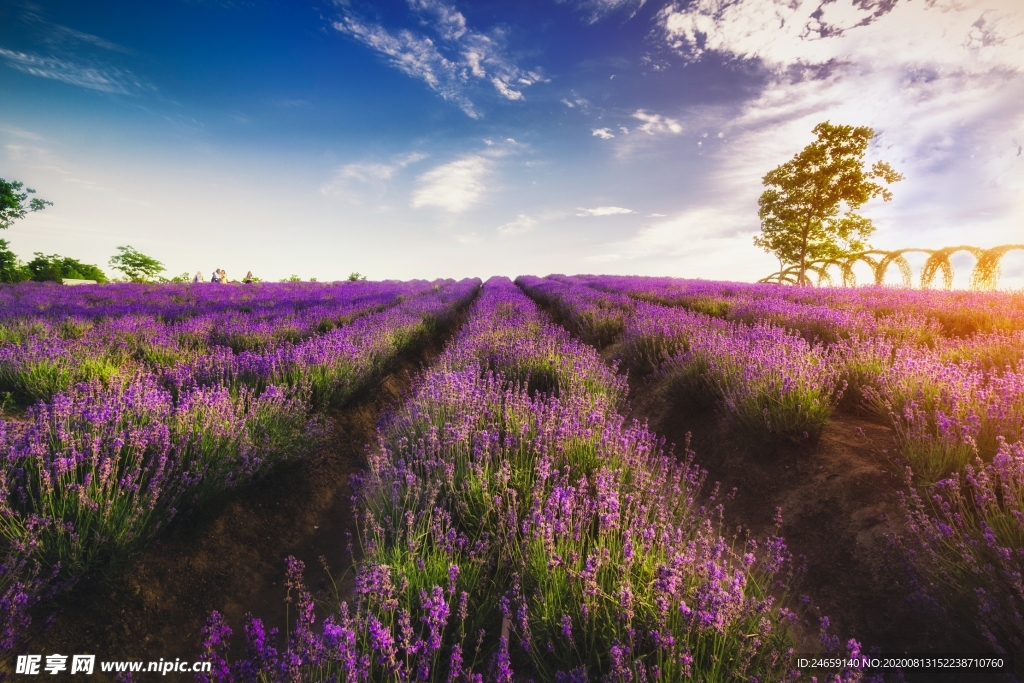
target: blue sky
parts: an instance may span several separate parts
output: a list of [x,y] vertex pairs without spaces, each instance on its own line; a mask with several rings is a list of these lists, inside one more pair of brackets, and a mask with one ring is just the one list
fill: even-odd
[[[23,258],[36,251],[69,255],[104,266],[118,245],[129,244],[164,261],[169,274],[222,267],[232,276],[344,278],[351,270],[382,278],[599,272],[752,280],[774,271],[775,259],[753,247],[761,176],[808,144],[818,121],[873,126],[879,134],[869,153],[905,173],[892,202],[865,208],[879,227],[872,243],[883,248],[1024,243],[1024,10],[1018,0],[527,0],[518,3],[421,0],[286,2],[267,0],[66,3],[0,0],[0,177],[22,180],[55,204],[1,234]],[[1004,261],[1004,285],[1024,287],[1024,254]]]

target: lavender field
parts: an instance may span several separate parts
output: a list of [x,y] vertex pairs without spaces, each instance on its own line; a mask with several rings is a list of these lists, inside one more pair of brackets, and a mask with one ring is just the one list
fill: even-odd
[[[56,648],[70,637],[113,657],[179,654],[214,664],[198,681],[589,681],[1016,680],[1024,654],[1024,295],[871,288],[835,289],[619,276],[523,276],[516,279],[228,285],[0,286],[0,488],[4,559],[0,568],[0,641],[7,673],[16,654]],[[937,679],[936,672],[799,667],[798,656],[853,657],[869,653],[1001,655],[1001,669]],[[204,539],[249,516],[264,515],[245,552],[207,552]],[[325,501],[316,517],[303,512],[320,501],[291,483],[316,471]],[[235,585],[261,580],[259,593],[200,591],[196,584]],[[153,605],[183,590],[197,594],[176,613]],[[280,542],[294,525],[316,528],[291,545]],[[336,471],[322,464],[340,456],[348,463]],[[322,554],[331,571],[310,566]]]

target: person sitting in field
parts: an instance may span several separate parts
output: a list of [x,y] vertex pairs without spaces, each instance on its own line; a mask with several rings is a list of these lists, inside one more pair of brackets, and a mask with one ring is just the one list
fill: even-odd
[[220,283],[220,269],[215,269],[212,274],[210,280],[211,283]]
[[193,279],[193,283],[202,283],[204,282],[204,278],[201,271],[197,271]]
[[225,284],[229,282],[227,275],[225,270],[219,268],[219,280],[221,284]]
[[251,271],[251,270],[246,273],[245,279],[244,277],[243,281],[244,283],[249,284],[253,283],[254,279],[254,277]]

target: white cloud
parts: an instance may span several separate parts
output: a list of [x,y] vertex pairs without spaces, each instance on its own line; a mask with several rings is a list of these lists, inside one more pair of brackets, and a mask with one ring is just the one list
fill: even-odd
[[47,43],[58,48],[78,44],[83,44],[88,47],[97,47],[109,51],[132,55],[134,51],[106,40],[98,36],[81,32],[66,26],[51,24],[49,28],[49,32],[43,40]]
[[1017,0],[942,0],[894,2],[795,0],[784,3],[767,0],[696,0],[667,7],[657,15],[667,45],[691,62],[712,54],[765,68],[768,79],[763,90],[731,113],[693,112],[702,127],[715,131],[723,146],[703,145],[717,165],[708,173],[709,193],[756,227],[756,201],[763,173],[788,159],[812,139],[811,128],[820,121],[872,126],[879,134],[869,151],[869,158],[886,159],[907,177],[893,188],[896,197],[892,203],[871,202],[865,210],[879,226],[873,243],[886,248],[916,245],[933,247],[970,241],[981,246],[1020,241],[1019,225],[1024,221],[1024,160],[1017,155],[1024,133],[1024,5]]
[[357,205],[366,199],[380,199],[385,194],[388,182],[401,170],[426,158],[425,154],[415,152],[394,158],[390,163],[376,162],[360,162],[343,165],[335,169],[330,180],[320,187],[321,195],[339,197]]
[[601,128],[599,129],[595,129],[592,131],[592,135],[600,138],[605,140],[614,138],[615,136],[609,128]]
[[512,89],[504,82],[498,78],[491,78],[492,82],[499,93],[508,100],[522,100],[524,95],[520,92]]
[[581,217],[587,217],[604,216],[636,213],[632,210],[620,207],[610,206],[603,206],[589,209],[578,207],[576,216]]
[[[4,148],[10,161],[19,162],[34,170],[44,172],[58,178],[63,182],[71,183],[82,188],[109,190],[94,179],[78,177],[88,173],[88,171],[57,155],[49,149],[32,145],[7,144]],[[42,140],[30,133],[26,138]]]
[[526,233],[534,230],[537,223],[537,219],[525,214],[519,214],[515,220],[508,223],[497,228],[497,231],[500,235],[508,237]]
[[412,193],[411,204],[414,208],[437,207],[453,213],[461,213],[480,201],[486,193],[487,189],[485,182],[493,170],[493,161],[481,155],[473,154],[437,167],[417,177],[418,188]]
[[628,13],[628,18],[632,18],[645,3],[645,0],[576,0],[572,3],[584,13],[587,22],[592,24],[615,12],[622,11]]
[[34,76],[60,81],[69,84],[106,93],[127,95],[146,90],[153,90],[152,86],[146,83],[127,70],[95,63],[91,64],[53,57],[46,57],[0,48],[0,58],[4,59],[12,68]]
[[559,101],[568,108],[571,109],[578,107],[582,109],[586,109],[590,107],[590,102],[585,98],[579,97],[574,93],[572,93],[573,99],[564,98]]
[[42,141],[44,138],[40,135],[31,131],[29,131],[13,126],[3,125],[5,126],[0,126],[0,131],[20,138],[28,139],[38,141]]
[[996,66],[1018,70],[1024,63],[1024,12],[1018,0],[933,0],[929,2],[877,3],[873,2],[801,0],[783,3],[772,0],[696,0],[690,3],[668,5],[658,15],[669,44],[690,59],[698,59],[706,52],[716,52],[740,59],[760,59],[773,68],[799,64],[825,64],[835,60],[869,61],[881,64],[946,66],[958,71],[986,71]]
[[505,54],[501,30],[484,33],[469,28],[463,15],[453,6],[437,0],[408,0],[409,7],[420,17],[422,24],[437,36],[437,40],[406,30],[392,30],[380,25],[365,22],[352,12],[347,3],[340,3],[342,16],[332,24],[335,29],[354,38],[385,56],[390,64],[404,73],[425,83],[443,98],[456,104],[471,118],[479,118],[481,114],[470,97],[474,83],[488,81],[502,98],[513,101],[523,99],[521,88],[549,80],[538,71],[521,69]]
[[424,23],[432,26],[445,40],[456,41],[467,34],[467,26],[465,17],[452,6],[431,0],[407,0],[410,8],[421,13],[425,19],[433,19],[429,23],[425,20]]
[[700,207],[685,211],[671,219],[646,226],[631,238],[602,245],[599,251],[587,260],[605,264],[622,264],[624,269],[635,272],[637,260],[658,261],[657,269],[686,273],[686,277],[702,277],[746,281],[755,280],[771,273],[774,259],[751,248],[752,233],[748,223],[733,213],[714,208]]
[[635,112],[632,117],[643,122],[637,129],[649,134],[677,134],[683,132],[683,126],[678,120],[665,116],[657,114],[650,114],[641,109]]
[[467,50],[463,53],[463,57],[472,75],[479,79],[485,78],[487,73],[482,64],[483,55],[473,50]]
[[456,103],[470,118],[478,118],[479,114],[472,103],[464,93],[466,77],[465,66],[450,60],[441,53],[431,39],[416,35],[406,29],[393,34],[381,26],[366,24],[348,13],[333,25],[336,30],[348,34],[387,57],[391,65],[408,75],[423,81],[443,98]]

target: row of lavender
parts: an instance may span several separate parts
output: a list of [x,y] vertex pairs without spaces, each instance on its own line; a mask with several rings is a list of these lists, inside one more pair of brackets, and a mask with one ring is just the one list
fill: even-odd
[[83,319],[93,320],[135,315],[148,316],[165,320],[187,319],[211,313],[239,311],[273,315],[277,317],[319,306],[348,302],[389,291],[409,293],[432,286],[428,281],[344,281],[329,283],[260,283],[220,287],[196,286],[189,284],[161,284],[121,283],[116,287],[100,286],[62,287],[53,283],[23,283],[18,287],[0,288],[0,321],[18,318]]
[[[908,465],[908,507],[912,537],[907,545],[927,589],[950,610],[969,613],[968,617],[996,647],[1024,656],[1024,447],[1024,368],[1018,363],[1020,328],[1013,332],[979,332],[967,338],[909,342],[910,337],[877,329],[868,337],[866,327],[854,331],[835,329],[827,342],[807,333],[825,319],[833,295],[840,301],[857,302],[854,294],[815,293],[778,287],[773,299],[766,286],[735,285],[738,291],[755,290],[759,309],[774,312],[770,323],[755,317],[750,324],[684,308],[647,303],[653,299],[672,301],[673,291],[660,291],[644,279],[583,277],[543,279],[522,277],[517,281],[533,297],[546,303],[579,337],[602,345],[615,344],[612,351],[635,375],[655,373],[668,389],[697,408],[717,405],[729,420],[753,432],[799,440],[816,435],[841,403],[876,414],[893,425],[899,455]],[[924,320],[943,304],[918,293],[906,294]],[[898,300],[899,292],[866,290],[861,301]],[[891,314],[864,304],[860,312],[878,321]],[[703,289],[723,291],[730,285],[706,282]],[[840,326],[841,310],[830,324]],[[740,301],[730,310],[741,310],[747,303]],[[1004,312],[1020,304],[1004,304]]]
[[[118,570],[182,511],[311,451],[323,435],[324,418],[313,409],[347,400],[405,349],[444,322],[477,293],[479,280],[381,287],[367,315],[298,343],[284,342],[262,353],[219,347],[184,357],[180,363],[150,366],[125,364],[113,376],[77,383],[30,407],[23,418],[0,423],[0,526],[6,553],[0,572],[0,650],[7,652],[25,637],[32,625],[33,608],[42,600],[68,588],[81,577]],[[354,310],[336,295],[333,311]],[[275,286],[265,286],[264,298],[273,300]],[[356,300],[366,289],[352,288]],[[313,300],[323,293],[310,287]],[[285,310],[295,310],[295,299]]]
[[842,396],[843,384],[826,349],[782,328],[763,324],[749,327],[688,310],[634,301],[630,298],[556,280],[522,276],[516,281],[528,294],[548,306],[566,326],[585,341],[600,347],[616,344],[616,356],[633,376],[660,373],[675,394],[701,409],[719,405],[728,417],[755,435],[803,440],[816,439]]
[[75,288],[70,295],[58,287],[0,288],[0,298],[15,298],[0,317],[0,396],[23,405],[46,399],[80,382],[98,379],[108,383],[112,378],[139,370],[156,371],[205,356],[220,346],[235,352],[267,353],[283,345],[294,344],[345,325],[362,316],[382,311],[439,285],[423,281],[406,282],[351,282],[323,285],[305,283],[216,288],[185,285],[132,285]]
[[764,320],[802,328],[827,340],[833,336],[870,335],[881,332],[908,339],[931,341],[943,336],[965,337],[978,332],[1020,332],[1024,327],[1024,300],[1019,293],[895,288],[891,287],[827,288],[781,287],[777,284],[747,283],[632,276],[551,276],[661,305],[688,307],[718,316],[749,323]]
[[[1024,438],[1024,373],[1016,358],[1024,348],[1022,332],[978,333],[966,338],[944,338],[932,344],[912,343],[900,335],[844,333],[837,319],[830,324],[836,331],[831,339],[823,340],[806,326],[807,317],[793,311],[781,292],[775,301],[762,294],[761,302],[778,315],[750,324],[676,306],[654,304],[609,291],[625,278],[523,278],[519,282],[554,307],[578,335],[601,346],[618,343],[617,352],[633,373],[646,374],[658,370],[675,378],[679,391],[724,407],[726,414],[750,430],[795,439],[815,436],[838,405],[869,411],[891,422],[897,433],[901,454],[920,476],[932,481],[962,469],[977,455],[989,461],[998,450],[1001,438],[1014,443]],[[803,312],[817,315],[817,306]]]
[[458,681],[467,682],[528,680],[563,681],[795,680],[788,623],[794,617],[771,596],[782,595],[792,565],[782,538],[768,538],[763,546],[720,536],[720,509],[713,492],[699,503],[704,475],[691,461],[670,455],[643,425],[627,426],[617,410],[625,394],[624,379],[603,363],[594,349],[575,341],[551,323],[506,279],[488,281],[462,330],[396,415],[384,421],[357,496],[362,557],[357,565],[354,597],[317,627],[312,601],[301,580],[302,565],[290,561],[288,598],[298,606],[298,620],[283,647],[251,614],[246,624],[247,654],[231,663],[227,649],[230,627],[214,612],[206,630],[205,656],[215,664],[210,680]]

